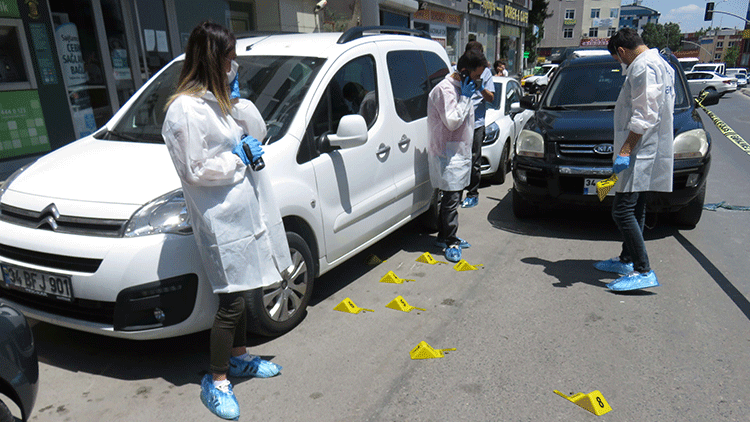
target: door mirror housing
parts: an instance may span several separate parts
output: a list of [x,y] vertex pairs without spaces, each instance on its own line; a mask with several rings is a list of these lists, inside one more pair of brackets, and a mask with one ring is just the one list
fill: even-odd
[[336,135],[330,134],[326,135],[327,142],[331,147],[344,149],[356,147],[365,144],[368,138],[368,132],[367,125],[363,116],[357,114],[347,115],[342,117],[339,123]]

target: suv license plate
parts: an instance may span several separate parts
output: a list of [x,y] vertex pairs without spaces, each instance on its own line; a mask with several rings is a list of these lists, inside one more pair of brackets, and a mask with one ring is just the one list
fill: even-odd
[[[585,178],[583,187],[584,191],[584,195],[592,195],[596,196],[597,194],[596,183],[603,179]],[[611,189],[606,196],[615,196],[615,189]]]
[[54,298],[67,301],[72,301],[73,297],[72,286],[70,277],[65,275],[53,274],[10,265],[1,265],[4,283],[4,287],[15,289],[42,296]]

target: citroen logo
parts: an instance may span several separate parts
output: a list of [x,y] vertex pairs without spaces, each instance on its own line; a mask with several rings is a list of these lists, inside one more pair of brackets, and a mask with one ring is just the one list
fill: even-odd
[[55,204],[53,203],[44,208],[40,213],[41,219],[35,228],[41,228],[46,225],[50,227],[55,232],[58,228],[57,219],[60,218],[60,214]]
[[600,154],[602,155],[614,153],[613,152],[614,149],[612,144],[599,144],[594,147],[593,150],[596,154]]

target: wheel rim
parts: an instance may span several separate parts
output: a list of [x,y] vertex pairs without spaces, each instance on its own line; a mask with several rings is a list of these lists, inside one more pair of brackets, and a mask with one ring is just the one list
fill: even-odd
[[263,288],[263,303],[266,311],[271,319],[278,322],[284,322],[291,318],[301,309],[303,300],[308,290],[308,269],[302,253],[290,247],[290,251],[293,264],[293,270],[289,273],[283,273],[283,280]]

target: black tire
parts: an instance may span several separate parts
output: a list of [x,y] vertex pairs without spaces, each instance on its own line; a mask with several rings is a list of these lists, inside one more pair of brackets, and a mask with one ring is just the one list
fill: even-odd
[[439,216],[440,204],[442,200],[442,192],[438,189],[434,189],[432,195],[429,209],[419,217],[419,224],[429,233],[437,232],[439,227]]
[[705,188],[705,183],[696,196],[684,207],[671,215],[673,224],[692,229],[697,225],[701,218],[704,204],[706,186]]
[[13,416],[8,408],[2,400],[0,400],[0,422],[13,422],[17,420],[13,417]]
[[505,183],[507,173],[509,172],[510,166],[509,158],[510,150],[510,142],[509,138],[505,143],[498,167],[497,171],[492,177],[492,181],[497,184],[501,184]]
[[247,295],[247,331],[255,334],[272,337],[281,335],[289,331],[299,324],[306,314],[306,308],[312,294],[314,279],[314,266],[313,257],[307,242],[301,236],[294,232],[287,232],[286,234],[294,267],[294,271],[290,274],[284,276],[284,280],[267,287],[252,290]]
[[512,207],[513,213],[516,218],[521,219],[532,217],[539,214],[538,207],[531,202],[523,198],[517,191],[514,186],[512,189]]

